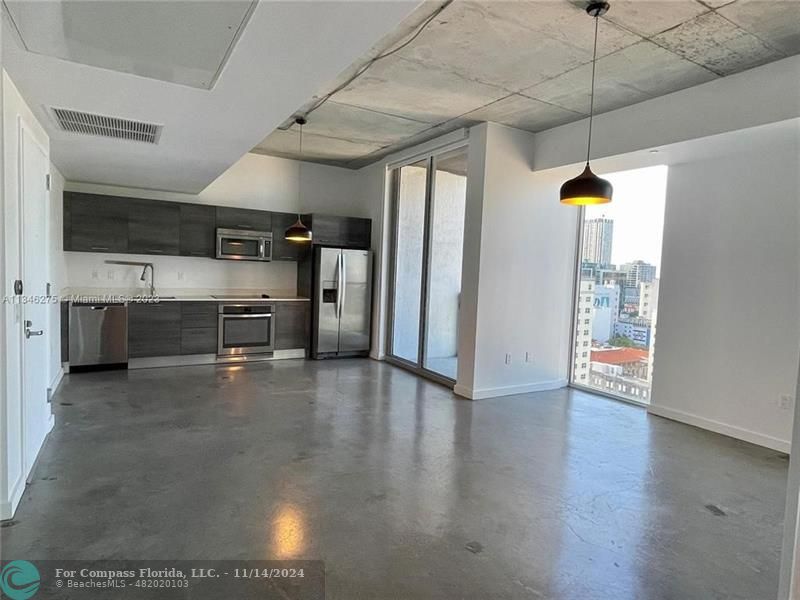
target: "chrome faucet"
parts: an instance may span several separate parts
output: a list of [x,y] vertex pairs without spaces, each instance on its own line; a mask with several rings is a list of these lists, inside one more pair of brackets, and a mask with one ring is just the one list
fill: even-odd
[[149,262],[124,261],[106,260],[105,263],[110,264],[132,266],[138,266],[143,267],[142,273],[140,277],[140,281],[146,281],[146,277],[147,269],[149,268],[151,272],[149,295],[152,297],[156,295],[155,290],[155,275],[154,264]]
[[146,263],[143,268],[142,273],[140,277],[140,281],[146,281],[146,276],[147,270],[149,267],[151,272],[150,285],[150,296],[155,296],[155,280],[154,267],[153,263]]

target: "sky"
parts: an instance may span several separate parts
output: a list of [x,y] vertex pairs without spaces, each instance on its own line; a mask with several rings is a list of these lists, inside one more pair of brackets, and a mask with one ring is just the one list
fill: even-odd
[[613,199],[610,204],[586,207],[585,218],[589,219],[604,216],[614,220],[614,234],[612,248],[612,263],[619,265],[639,259],[657,266],[660,276],[660,269],[667,176],[667,165],[663,165],[613,173],[597,174],[610,181],[613,187]]

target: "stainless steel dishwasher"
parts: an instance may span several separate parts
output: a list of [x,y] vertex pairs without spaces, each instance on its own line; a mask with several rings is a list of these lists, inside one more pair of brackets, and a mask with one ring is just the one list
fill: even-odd
[[96,366],[126,366],[128,361],[128,341],[127,306],[122,303],[72,303],[70,309],[69,332],[69,368]]

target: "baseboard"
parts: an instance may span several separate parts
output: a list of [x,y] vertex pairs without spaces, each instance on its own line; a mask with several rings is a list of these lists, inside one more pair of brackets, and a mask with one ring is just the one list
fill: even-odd
[[475,389],[460,384],[456,384],[453,390],[455,394],[469,399],[476,400],[528,393],[546,391],[563,388],[567,386],[567,379],[552,380],[534,383],[491,388]]
[[54,397],[57,392],[59,387],[63,380],[64,374],[64,368],[60,365],[59,368],[55,375],[54,379],[50,382],[49,386],[50,394],[50,400]]
[[678,410],[658,405],[649,405],[647,411],[651,414],[684,423],[774,450],[788,454],[791,447],[791,442],[721,422]]
[[220,357],[215,354],[201,354],[164,356],[129,359],[127,364],[129,370],[170,367],[213,365],[222,366],[244,364],[289,359],[303,359],[307,356],[304,348],[298,349],[275,350],[272,354]]

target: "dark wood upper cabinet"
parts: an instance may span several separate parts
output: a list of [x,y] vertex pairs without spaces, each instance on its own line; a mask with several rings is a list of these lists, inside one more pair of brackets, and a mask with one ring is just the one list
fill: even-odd
[[173,255],[179,255],[180,223],[180,209],[177,203],[154,200],[148,200],[130,199],[128,203],[128,252],[142,254]]
[[292,242],[285,239],[285,233],[288,228],[296,222],[298,215],[294,213],[282,213],[272,212],[272,232],[273,236],[272,253],[272,259],[278,261],[297,261],[301,259],[310,251],[311,244],[306,242]]
[[370,248],[371,242],[371,219],[314,214],[303,216],[303,221],[312,228],[313,240],[314,244],[364,249]]
[[189,256],[216,258],[216,228],[240,229],[273,232],[272,258],[277,261],[302,261],[309,256],[312,244],[364,249],[369,249],[371,244],[371,219],[313,214],[302,215],[304,224],[312,229],[313,239],[311,244],[286,241],[284,237],[285,232],[296,220],[297,214],[155,200],[129,198],[74,192],[64,192],[63,201],[64,218],[63,229],[64,250],[71,251]]
[[263,231],[272,231],[271,213],[267,211],[226,207],[216,207],[216,227],[232,229],[241,229]]
[[208,205],[180,204],[180,254],[184,256],[206,257],[215,258],[215,234],[216,220],[215,207]]
[[76,251],[122,253],[128,252],[128,206],[124,198],[64,191],[64,250]]

